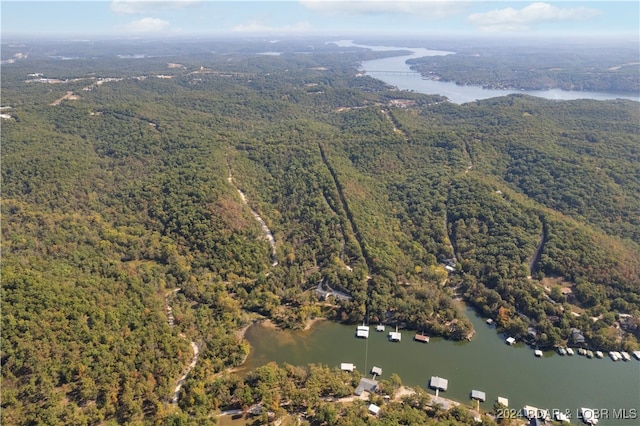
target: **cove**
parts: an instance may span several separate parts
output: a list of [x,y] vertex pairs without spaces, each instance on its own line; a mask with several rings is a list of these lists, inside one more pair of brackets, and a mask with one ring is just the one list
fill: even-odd
[[[436,94],[446,96],[451,102],[459,104],[517,93],[524,94],[554,100],[565,100],[586,99],[601,100],[624,99],[640,101],[640,97],[636,96],[617,93],[599,92],[571,91],[558,89],[544,90],[508,90],[488,89],[478,86],[464,86],[449,82],[425,79],[418,73],[412,70],[406,62],[409,59],[430,56],[438,56],[456,54],[453,52],[411,47],[377,46],[354,44],[350,39],[333,42],[340,47],[358,47],[378,51],[408,51],[412,53],[380,59],[361,62],[361,69],[369,75],[401,90],[409,90],[425,94]],[[388,71],[402,73],[400,74],[393,74]]]
[[[477,331],[470,342],[456,342],[434,337],[426,344],[413,341],[414,332],[402,330],[402,343],[392,343],[387,340],[387,332],[378,332],[372,327],[369,339],[356,339],[354,326],[347,326],[328,321],[319,322],[309,331],[276,330],[258,323],[248,329],[245,336],[253,348],[241,371],[248,371],[272,361],[297,365],[320,363],[336,368],[342,362],[354,363],[360,372],[367,373],[374,365],[383,368],[382,380],[394,373],[399,375],[406,386],[418,385],[426,389],[430,376],[439,376],[449,379],[449,388],[442,396],[470,405],[470,393],[473,388],[486,392],[487,401],[480,404],[481,409],[490,410],[499,395],[509,399],[509,407],[518,409],[526,405],[572,413],[572,424],[580,424],[576,414],[581,406],[607,411],[607,418],[600,421],[599,425],[615,425],[638,426],[640,418],[629,414],[634,409],[640,412],[640,360],[614,362],[609,359],[589,359],[580,355],[562,356],[550,351],[542,358],[535,358],[532,349],[522,344],[508,346],[500,335],[470,308],[464,307],[466,313]],[[623,420],[622,408],[629,418]]]

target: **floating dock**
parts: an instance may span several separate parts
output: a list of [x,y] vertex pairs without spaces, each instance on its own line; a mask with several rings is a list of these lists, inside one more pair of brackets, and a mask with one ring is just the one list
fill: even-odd
[[381,324],[380,324],[376,326],[376,332],[384,332],[385,330],[385,325]]
[[352,372],[354,371],[356,367],[354,364],[350,363],[341,363],[340,365],[340,369],[343,371],[347,371]]
[[414,340],[418,342],[427,343],[430,341],[430,337],[425,335],[419,334],[417,334],[414,336]]
[[390,341],[393,342],[400,342],[401,340],[401,333],[399,332],[397,326],[395,332],[389,332],[388,336]]
[[365,339],[369,337],[369,326],[361,325],[363,326],[358,326],[356,332],[356,337],[361,338],[365,338]]

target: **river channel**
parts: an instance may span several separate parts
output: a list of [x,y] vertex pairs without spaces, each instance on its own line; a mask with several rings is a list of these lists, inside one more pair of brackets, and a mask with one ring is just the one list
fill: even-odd
[[516,93],[526,94],[553,100],[566,100],[583,99],[606,100],[621,98],[640,101],[640,96],[616,93],[600,92],[570,91],[558,89],[542,90],[510,90],[488,89],[478,86],[469,86],[458,85],[453,82],[447,82],[422,78],[420,74],[412,70],[406,60],[428,56],[438,56],[456,54],[454,52],[411,47],[378,46],[354,44],[351,40],[342,40],[333,43],[339,46],[348,47],[359,47],[379,51],[410,51],[410,54],[363,62],[360,68],[370,76],[383,81],[402,90],[412,90],[419,93],[430,94],[437,94],[445,96],[452,102],[459,104]]
[[252,351],[242,369],[246,371],[272,361],[297,365],[320,363],[337,367],[342,362],[354,363],[360,372],[368,373],[373,365],[383,368],[382,380],[394,373],[398,374],[405,385],[427,387],[430,376],[440,376],[449,380],[448,390],[441,395],[470,405],[470,392],[474,389],[484,391],[488,399],[480,405],[481,409],[490,410],[499,395],[509,399],[510,407],[519,409],[525,405],[571,413],[574,425],[580,423],[576,418],[580,406],[608,410],[598,425],[614,425],[637,426],[640,422],[640,371],[640,360],[614,362],[610,358],[590,359],[583,356],[561,356],[554,352],[548,352],[541,358],[535,358],[532,349],[520,343],[509,347],[500,335],[470,308],[464,308],[477,331],[470,342],[458,342],[432,337],[429,343],[420,343],[413,341],[414,332],[403,331],[401,343],[392,343],[387,340],[388,326],[386,332],[376,332],[372,326],[369,340],[355,338],[355,326],[348,326],[326,321],[318,323],[309,331],[283,331],[257,324],[247,329],[246,338],[251,343]]
[[[355,326],[347,326],[327,321],[318,323],[310,331],[282,331],[256,324],[247,330],[246,337],[253,348],[243,367],[244,372],[272,361],[297,365],[316,363],[338,366],[342,362],[354,363],[360,372],[368,373],[372,366],[382,367],[383,371],[382,380],[394,373],[398,374],[406,386],[418,385],[426,388],[430,377],[435,375],[449,379],[449,387],[443,396],[468,404],[471,389],[485,391],[488,400],[480,405],[481,409],[490,410],[498,396],[509,399],[510,408],[519,409],[525,405],[570,413],[573,424],[581,424],[577,414],[580,407],[587,407],[599,410],[600,416],[599,426],[613,425],[640,426],[640,361],[615,362],[610,359],[589,359],[580,355],[561,356],[554,352],[546,352],[542,358],[535,358],[532,349],[522,344],[508,346],[500,335],[470,308],[463,308],[477,331],[471,342],[455,342],[433,337],[428,344],[413,342],[414,333],[403,331],[401,343],[389,343],[386,333],[376,333],[372,326],[370,339],[355,339]],[[363,62],[362,69],[371,75],[401,89],[447,96],[453,103],[461,103],[514,93],[524,93],[549,99],[573,99],[586,98],[603,100],[616,98],[639,99],[610,93],[574,92],[560,90],[538,91],[519,91],[493,90],[423,79],[404,62],[408,59],[423,56],[453,54],[453,52],[435,51],[428,49],[356,45],[349,41],[342,41],[338,45],[365,47],[377,50],[410,50],[413,54]],[[381,71],[401,71],[402,76]]]

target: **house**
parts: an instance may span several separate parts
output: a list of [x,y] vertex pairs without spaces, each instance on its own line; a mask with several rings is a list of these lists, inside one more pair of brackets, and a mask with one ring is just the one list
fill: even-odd
[[571,339],[576,345],[580,345],[585,343],[585,338],[581,331],[582,330],[580,330],[576,328],[572,328],[571,331]]
[[380,407],[372,403],[372,404],[369,405],[368,410],[369,412],[375,416],[378,415],[379,411],[380,411]]
[[372,393],[377,389],[378,382],[376,380],[372,379],[362,378],[354,392],[355,396],[361,396],[363,392],[367,392]]

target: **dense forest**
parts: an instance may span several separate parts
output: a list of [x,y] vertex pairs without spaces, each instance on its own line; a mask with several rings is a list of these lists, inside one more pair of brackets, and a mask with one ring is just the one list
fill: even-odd
[[595,43],[564,45],[560,42],[552,48],[535,46],[523,42],[522,45],[468,46],[457,49],[455,55],[425,57],[408,60],[411,67],[427,78],[454,82],[460,85],[475,85],[493,89],[544,90],[560,88],[564,90],[627,93],[637,96],[640,91],[640,64],[638,60],[638,46],[622,43],[614,47],[599,45]]
[[[590,348],[640,350],[640,163],[639,104],[631,101],[550,101],[519,94],[456,106],[440,96],[397,91],[372,78],[357,76],[358,61],[387,54],[318,44],[311,55],[294,42],[267,46],[288,53],[259,56],[265,45],[192,45],[189,55],[176,48],[161,58],[156,45],[109,45],[104,54],[89,58],[69,47],[33,46],[33,57],[2,65],[2,424],[195,424],[214,423],[217,410],[264,404],[275,411],[306,412],[312,424],[350,424],[366,406],[335,406],[318,397],[341,397],[353,392],[353,379],[323,366],[268,366],[243,378],[231,373],[250,349],[238,331],[257,318],[269,318],[282,327],[299,327],[318,316],[349,323],[382,322],[453,339],[473,338],[472,324],[453,302],[459,297],[496,321],[498,331],[543,347],[573,344],[578,329]],[[469,414],[459,410],[424,412],[425,400],[389,405],[377,424],[419,423],[465,424]],[[199,358],[173,405],[174,386],[195,354]],[[330,288],[346,296],[323,300],[317,289]],[[273,234],[274,257],[265,228]],[[76,57],[61,62],[57,55]]]

